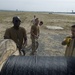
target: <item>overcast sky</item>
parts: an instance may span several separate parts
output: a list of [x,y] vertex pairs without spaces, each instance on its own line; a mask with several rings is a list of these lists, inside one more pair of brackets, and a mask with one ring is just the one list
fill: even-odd
[[17,10],[31,11],[49,11],[60,12],[58,11],[65,12],[69,12],[73,10],[75,11],[75,0],[0,0],[0,9],[1,9],[5,10],[3,9],[8,10],[14,10],[19,9]]

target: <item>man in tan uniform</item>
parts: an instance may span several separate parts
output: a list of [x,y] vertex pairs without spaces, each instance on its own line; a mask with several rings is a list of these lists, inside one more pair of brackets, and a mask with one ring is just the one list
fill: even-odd
[[[31,34],[32,46],[32,52],[31,53],[33,56],[38,46],[36,48],[36,40],[38,40],[39,37],[40,30],[39,29],[39,24],[38,26],[39,22],[38,18],[35,19],[35,24],[31,26]],[[38,41],[37,41],[37,45],[38,43]]]
[[[19,52],[21,55],[21,51],[22,45],[26,45],[27,43],[27,39],[26,30],[22,27],[20,27],[20,25],[21,21],[19,17],[15,16],[14,18],[13,16],[13,21],[12,21],[14,25],[13,27],[6,29],[4,36],[4,39],[12,39],[16,44],[19,50]],[[25,56],[25,53],[24,54]]]
[[30,23],[35,24],[36,15],[35,14],[33,20],[30,21],[32,22]]
[[65,53],[65,56],[75,56],[75,25],[71,26],[71,31],[72,35],[67,37],[66,38],[65,40],[64,38],[64,42],[63,40],[62,45],[67,45]]

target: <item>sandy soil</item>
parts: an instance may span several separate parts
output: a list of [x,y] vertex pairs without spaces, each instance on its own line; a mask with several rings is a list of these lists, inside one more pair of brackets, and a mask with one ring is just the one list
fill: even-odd
[[[39,46],[36,53],[35,54],[35,55],[42,56],[64,56],[65,51],[65,47],[61,45],[61,43],[66,36],[69,35],[70,35],[70,26],[74,24],[75,24],[75,16],[63,15],[50,14],[46,13],[48,14],[44,13],[33,13],[27,12],[29,13],[25,12],[0,12],[0,17],[1,15],[0,20],[0,39],[3,39],[4,34],[6,29],[7,28],[11,27],[13,25],[12,22],[12,17],[18,15],[16,16],[20,16],[22,21],[21,26],[25,28],[27,32],[28,44],[28,46],[26,52],[26,56],[29,56],[31,52],[31,42],[30,35],[31,21],[34,15],[35,14],[38,18],[44,22],[43,26],[40,27],[40,33],[39,42]],[[59,26],[65,28],[62,30],[54,30],[50,29],[50,30],[45,27],[47,26]],[[18,55],[18,51],[14,53],[16,54],[14,55]]]
[[[61,45],[61,43],[66,36],[70,34],[68,34],[69,30],[66,31],[66,32],[63,30],[53,30],[49,29],[51,30],[44,28],[46,27],[41,26],[40,29],[40,36],[38,42],[39,40],[39,46],[37,50],[36,55],[43,56],[64,56],[65,51],[65,47]],[[28,35],[28,46],[32,45],[31,44],[30,34],[26,34]],[[27,51],[26,49],[27,53],[26,51],[27,54],[26,55],[28,54],[29,56],[28,52],[30,51],[31,53],[31,49]]]
[[[3,39],[4,34],[6,29],[7,28],[11,27],[13,25],[11,21],[12,21],[12,17],[16,15],[20,16],[20,17],[22,21],[21,26],[25,28],[27,32],[28,40],[28,46],[32,45],[31,44],[30,33],[31,24],[32,25],[30,21],[31,21],[34,15],[35,14],[38,18],[44,22],[43,26],[40,27],[40,32],[41,30],[40,34],[39,43],[39,47],[36,54],[42,56],[57,56],[61,55],[59,56],[64,56],[65,51],[65,47],[62,46],[61,43],[66,36],[69,35],[70,35],[70,27],[73,23],[74,25],[74,19],[75,17],[73,16],[59,15],[55,14],[41,13],[31,13],[27,12],[29,13],[23,12],[0,12],[0,17],[1,15],[0,22],[0,29],[1,27],[0,32],[0,39]],[[59,26],[65,28],[62,30],[54,30],[50,29],[50,30],[45,27],[47,26]]]
[[[49,30],[45,28],[42,26],[40,28],[40,36],[38,42],[39,42],[39,46],[35,54],[37,56],[64,56],[65,51],[65,47],[61,45],[62,40],[64,39],[67,34],[68,36],[68,32],[70,31],[66,31],[66,34],[64,30]],[[26,50],[25,48],[26,54],[26,56],[30,56],[31,50],[32,52],[31,47],[31,42],[30,35],[29,31],[27,31],[28,43]],[[19,55],[18,50],[12,55]],[[5,61],[0,65],[0,69],[1,69]],[[26,27],[29,29],[31,28]]]

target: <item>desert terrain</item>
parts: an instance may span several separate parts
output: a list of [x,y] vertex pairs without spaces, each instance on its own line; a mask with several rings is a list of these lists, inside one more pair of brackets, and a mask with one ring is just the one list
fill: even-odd
[[[40,32],[39,43],[39,47],[38,47],[36,55],[43,56],[64,56],[65,50],[66,47],[62,46],[61,43],[66,36],[71,35],[70,30],[70,26],[74,24],[75,24],[75,16],[73,15],[68,15],[52,14],[47,13],[39,12],[41,13],[37,12],[21,12],[23,11],[19,12],[15,12],[11,11],[13,12],[7,12],[9,11],[5,12],[1,11],[0,14],[0,39],[1,39],[5,38],[3,37],[6,29],[13,26],[12,21],[13,16],[19,16],[21,20],[22,21],[20,26],[24,27],[26,29],[27,33],[28,43],[28,47],[32,46],[31,45],[30,33],[30,29],[32,24],[31,25],[31,20],[32,20],[34,15],[36,15],[36,17],[38,17],[40,21],[43,21],[44,23],[40,28]],[[58,26],[64,28],[62,29],[47,29],[46,26]],[[26,55],[30,55],[29,54],[31,51],[31,49],[27,50],[26,51]]]
[[[74,23],[75,25],[75,15],[67,15],[57,14],[53,14],[41,12],[21,12],[23,11],[19,12],[15,11],[7,12],[9,11],[3,12],[5,11],[0,11],[0,42],[1,44],[1,40],[5,39],[4,38],[4,34],[6,29],[11,27],[13,26],[12,22],[12,18],[15,16],[19,16],[21,20],[22,21],[20,26],[25,28],[27,33],[28,42],[27,44],[27,48],[25,49],[26,51],[26,56],[30,56],[31,50],[31,43],[30,34],[31,24],[32,26],[31,20],[32,20],[34,15],[36,15],[36,17],[38,17],[41,22],[42,20],[44,24],[41,26],[40,27],[40,36],[38,42],[39,40],[39,46],[36,53],[35,54],[35,55],[40,56],[64,56],[65,52],[66,46],[62,46],[61,43],[66,36],[71,35],[70,28]],[[2,49],[3,46],[0,45],[0,61],[2,60],[1,58],[3,55],[5,59],[5,56],[1,53],[6,49],[7,49],[6,47],[4,50],[4,48]],[[56,26],[64,28],[62,29],[48,29],[47,26]],[[15,55],[19,55],[17,50],[16,52],[14,52]],[[1,63],[0,65],[0,69],[1,69],[2,65]],[[9,47],[14,47],[12,46],[7,46]],[[9,50],[10,49],[12,48],[9,48]]]

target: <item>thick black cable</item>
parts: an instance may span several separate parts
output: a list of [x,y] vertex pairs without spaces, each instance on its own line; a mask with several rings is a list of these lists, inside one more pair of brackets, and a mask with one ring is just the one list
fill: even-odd
[[75,57],[55,57],[51,56],[53,57],[43,56],[10,56],[7,60],[3,66],[1,70],[1,75],[75,75]]

